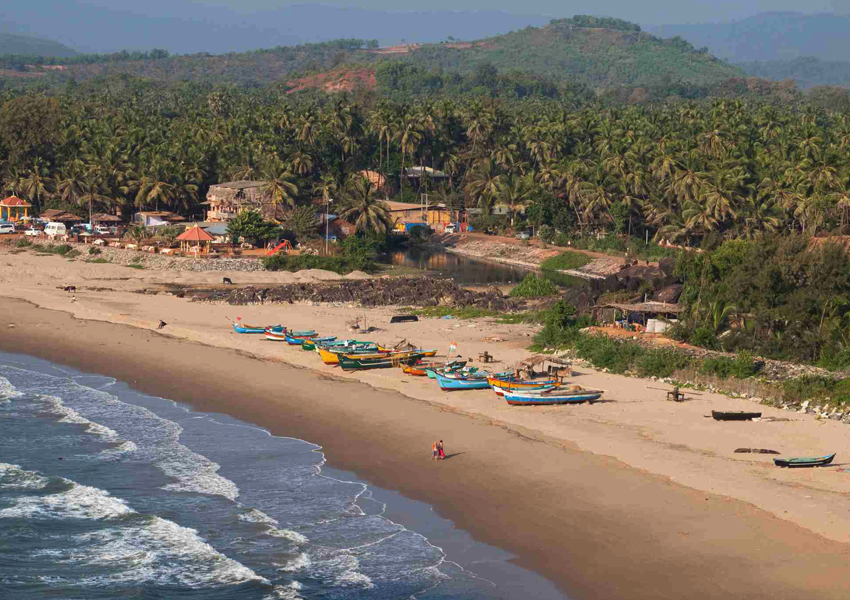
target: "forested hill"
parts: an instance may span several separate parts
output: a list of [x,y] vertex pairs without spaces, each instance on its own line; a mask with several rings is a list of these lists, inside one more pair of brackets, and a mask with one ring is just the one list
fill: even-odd
[[597,87],[607,87],[619,85],[651,85],[663,80],[701,85],[708,85],[741,75],[741,71],[716,59],[704,50],[698,50],[680,38],[662,39],[641,31],[638,25],[617,19],[576,16],[569,19],[553,20],[548,26],[540,28],[528,27],[519,31],[479,41],[467,48],[458,48],[448,44],[424,46],[404,57],[407,61],[462,73],[473,71],[479,64],[486,62],[501,70],[521,70],[558,79],[582,83]]
[[486,65],[500,72],[520,71],[560,82],[578,83],[596,88],[677,83],[696,85],[712,85],[743,74],[740,70],[716,59],[679,38],[664,40],[641,31],[638,25],[619,20],[577,16],[570,19],[555,20],[543,28],[530,27],[504,35],[473,42],[453,42],[383,49],[376,49],[377,42],[356,39],[283,47],[238,54],[169,56],[164,52],[142,58],[130,53],[82,57],[69,61],[45,61],[45,64],[65,64],[68,68],[62,73],[49,76],[56,82],[72,78],[79,82],[98,76],[124,74],[168,82],[189,81],[218,84],[262,85],[344,66],[375,66],[386,61],[407,63],[441,75],[454,73],[461,77]]
[[0,32],[0,55],[17,55],[40,56],[48,56],[65,58],[79,55],[79,52],[57,42],[27,36],[5,33]]

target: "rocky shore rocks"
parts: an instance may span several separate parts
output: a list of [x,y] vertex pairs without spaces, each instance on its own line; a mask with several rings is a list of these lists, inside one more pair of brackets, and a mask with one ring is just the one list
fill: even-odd
[[270,287],[259,287],[251,286],[238,289],[206,292],[197,294],[192,301],[222,302],[235,305],[306,302],[355,304],[366,307],[381,306],[413,306],[424,307],[443,306],[459,308],[473,307],[498,311],[508,311],[520,309],[524,303],[507,298],[496,288],[481,292],[468,290],[457,285],[453,281],[425,278],[387,278],[311,284],[293,284]]

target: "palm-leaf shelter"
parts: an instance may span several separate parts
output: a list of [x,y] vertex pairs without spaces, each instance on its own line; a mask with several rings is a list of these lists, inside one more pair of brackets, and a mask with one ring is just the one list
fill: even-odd
[[194,248],[196,253],[201,252],[208,252],[210,244],[214,241],[214,237],[196,225],[176,238],[181,243],[181,250],[190,251]]
[[619,322],[636,323],[646,326],[651,319],[659,319],[667,321],[676,319],[683,308],[676,304],[653,301],[648,301],[641,303],[630,304],[616,303],[605,303],[593,308],[593,317],[597,322],[606,323],[615,323]]

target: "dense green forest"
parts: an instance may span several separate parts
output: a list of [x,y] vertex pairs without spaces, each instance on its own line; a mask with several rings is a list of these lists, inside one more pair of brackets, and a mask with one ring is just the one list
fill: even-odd
[[120,78],[99,85],[78,85],[55,97],[7,91],[0,96],[0,175],[4,188],[40,206],[57,202],[87,204],[92,198],[101,209],[170,206],[188,215],[196,214],[210,184],[237,179],[266,179],[293,183],[285,195],[297,203],[309,203],[322,187],[342,186],[349,175],[366,168],[386,173],[397,192],[412,194],[397,178],[402,168],[412,165],[429,165],[451,174],[451,185],[426,184],[428,191],[447,204],[490,208],[498,203],[517,208],[558,229],[629,231],[696,245],[709,233],[749,239],[771,232],[822,233],[850,228],[850,110],[830,95],[821,103],[802,99],[794,106],[732,100],[623,107],[599,104],[589,98],[579,105],[544,99],[503,101],[472,97],[404,102],[385,101],[374,94],[329,96],[316,93],[291,96],[281,86],[248,91],[189,84],[166,87]]

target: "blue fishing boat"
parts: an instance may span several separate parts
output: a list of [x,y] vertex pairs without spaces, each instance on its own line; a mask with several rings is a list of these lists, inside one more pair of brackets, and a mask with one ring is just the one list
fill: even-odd
[[505,391],[504,395],[505,399],[509,405],[556,405],[589,402],[599,399],[603,392],[596,390],[571,390],[571,391],[556,389],[549,391]]
[[447,377],[442,373],[436,370],[435,376],[441,389],[445,391],[472,390],[479,389],[489,389],[489,385],[487,377],[464,378],[453,378]]
[[241,334],[264,334],[268,330],[277,333],[285,331],[285,327],[281,325],[269,326],[257,326],[242,324],[237,322],[232,324],[235,331]]

